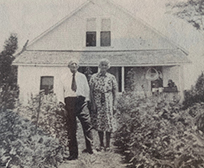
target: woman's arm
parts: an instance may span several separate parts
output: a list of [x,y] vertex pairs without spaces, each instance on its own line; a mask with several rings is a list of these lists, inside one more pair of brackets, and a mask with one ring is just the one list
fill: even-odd
[[96,112],[96,107],[94,97],[94,82],[93,75],[90,79],[90,84],[89,82],[90,86],[90,98],[91,106],[91,110],[94,112]]
[[112,87],[113,101],[113,110],[116,110],[117,104],[118,88],[117,82],[115,77],[113,77],[113,87],[112,85],[113,89]]

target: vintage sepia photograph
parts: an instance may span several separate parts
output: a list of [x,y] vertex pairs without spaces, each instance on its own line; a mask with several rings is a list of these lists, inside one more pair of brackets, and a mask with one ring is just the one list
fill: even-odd
[[0,158],[0,168],[204,168],[204,163],[204,23],[204,0],[28,0],[0,0]]

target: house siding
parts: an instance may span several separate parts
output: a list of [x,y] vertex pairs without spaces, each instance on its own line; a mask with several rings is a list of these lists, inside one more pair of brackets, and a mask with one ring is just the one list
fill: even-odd
[[[125,67],[133,67],[136,74],[135,78],[136,84],[136,89],[139,94],[144,94],[151,95],[151,81],[149,81],[145,78],[145,74],[148,68],[159,66],[162,67],[163,81],[163,86],[166,87],[169,79],[172,79],[178,87],[180,96],[183,96],[183,68],[181,64],[189,62],[184,59],[187,54],[177,46],[170,41],[155,30],[140,20],[136,19],[126,12],[111,3],[107,1],[89,1],[86,5],[56,25],[55,25],[33,41],[27,46],[26,51],[16,58],[16,62],[18,66],[18,83],[20,87],[20,99],[25,102],[30,98],[31,93],[35,95],[39,93],[40,89],[40,82],[41,76],[54,76],[54,92],[57,96],[59,92],[59,81],[60,75],[67,71],[67,63],[72,58],[78,58],[81,62],[82,66],[97,66],[99,59],[104,58],[108,58],[114,67],[121,67],[122,81],[121,80],[122,91],[124,91],[125,80],[125,75],[124,73]],[[106,19],[110,18],[111,22],[110,30],[111,32],[111,46],[100,47],[100,42],[101,20],[105,18]],[[96,18],[96,47],[86,47],[86,22],[88,18]],[[144,88],[141,87],[143,84]]]
[[[25,103],[31,98],[31,95],[35,95],[39,94],[40,90],[40,81],[42,76],[53,76],[54,78],[54,88],[53,92],[58,96],[60,92],[59,90],[59,86],[60,76],[65,73],[69,69],[66,67],[44,67],[19,66],[18,71],[18,83],[20,87],[20,100]],[[133,67],[133,71],[135,72],[134,79],[135,80],[136,92],[140,95],[145,95],[149,96],[152,94],[151,89],[151,81],[147,80],[145,77],[145,75],[149,67]],[[183,90],[182,86],[183,86],[182,70],[182,66],[176,66],[172,67],[162,67],[163,81],[163,86],[166,87],[168,86],[168,79],[172,79],[178,87],[178,90],[181,91]],[[180,96],[182,97],[182,92],[180,92]],[[174,75],[176,74],[181,74],[179,75]],[[144,90],[142,87],[143,84]],[[125,78],[126,80],[126,75]]]
[[[86,7],[82,9],[59,25],[50,31],[45,35],[27,48],[29,50],[141,50],[164,49],[175,49],[175,46],[170,43],[167,39],[163,37],[158,33],[150,28],[139,20],[134,19],[134,18],[118,9],[114,6],[110,4],[106,5],[105,3],[102,3],[101,6],[90,3]],[[97,47],[86,47],[86,22],[87,18],[96,18],[97,43]],[[100,47],[100,42],[101,20],[105,18],[111,18],[111,47]]]
[[53,91],[57,96],[59,92],[59,87],[60,76],[65,73],[68,69],[67,67],[41,67],[35,66],[37,67],[31,66],[19,66],[18,69],[18,84],[20,88],[20,93],[19,97],[20,99],[23,103],[27,103],[28,100],[30,100],[32,94],[34,96],[40,93],[40,85],[41,77],[44,76],[53,76],[54,78],[54,82]]

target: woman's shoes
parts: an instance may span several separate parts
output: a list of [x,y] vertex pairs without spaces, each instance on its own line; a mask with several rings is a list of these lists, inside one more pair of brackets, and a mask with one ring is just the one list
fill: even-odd
[[105,150],[107,152],[111,152],[111,151],[110,147],[106,147]]
[[98,146],[100,147],[96,148],[97,152],[105,152],[103,151],[107,152],[111,152],[111,148],[109,147]]
[[99,152],[104,152],[105,150],[104,146],[99,146],[99,147],[95,149]]

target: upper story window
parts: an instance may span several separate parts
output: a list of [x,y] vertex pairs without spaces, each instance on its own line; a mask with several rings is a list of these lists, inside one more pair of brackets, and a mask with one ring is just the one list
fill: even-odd
[[104,31],[106,32],[101,31],[100,35],[101,37],[101,41],[100,42],[101,46],[110,46],[111,45],[111,41],[110,38],[111,40],[111,35],[110,31]]
[[87,47],[92,46],[96,46],[96,19],[94,18],[89,18],[88,20],[87,18],[86,33],[86,45]]
[[86,45],[87,47],[92,46],[96,46],[96,32],[86,32]]
[[[111,20],[109,19],[101,19],[101,24],[97,24],[97,22],[96,18],[88,18],[86,24],[86,45],[87,47],[91,47],[98,46],[98,45],[103,46],[111,46]],[[100,33],[100,38],[98,34],[97,36],[97,31],[99,35]],[[100,45],[98,42],[96,41],[100,41]]]
[[103,46],[111,46],[111,30],[110,32],[111,28],[111,20],[109,19],[102,19],[101,21],[101,25],[100,40],[100,45]]
[[41,76],[40,90],[44,91],[45,95],[48,95],[49,93],[53,93],[54,78],[53,76]]

